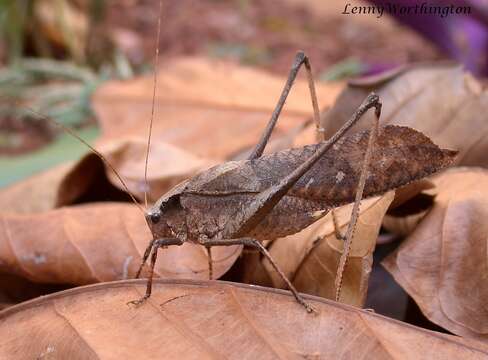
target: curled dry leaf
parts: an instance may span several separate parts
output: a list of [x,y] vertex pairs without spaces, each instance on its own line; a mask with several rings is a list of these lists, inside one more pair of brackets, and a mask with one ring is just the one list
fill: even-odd
[[366,358],[385,359],[398,358],[416,359],[420,358],[439,359],[453,358],[464,359],[485,359],[488,355],[488,347],[483,343],[420,329],[368,312],[313,297],[307,297],[318,311],[316,315],[306,313],[289,294],[282,291],[219,282],[157,281],[153,289],[153,296],[143,305],[137,308],[126,306],[127,302],[144,294],[145,283],[140,281],[124,281],[72,289],[22,304],[0,312],[1,357],[15,359],[50,357],[91,359],[130,358],[158,359],[163,358],[194,359],[198,358],[265,359],[303,358],[350,359]]
[[55,208],[76,204],[100,201],[132,201],[129,195],[112,184],[107,177],[103,161],[96,154],[89,152],[77,162],[67,171],[59,184],[51,184],[56,186],[57,193],[56,197]]
[[[380,121],[382,125],[390,124],[403,125],[414,128],[424,133],[440,146],[461,151],[455,163],[466,165],[488,166],[488,158],[486,154],[488,150],[488,124],[485,120],[484,114],[488,105],[488,91],[475,79],[469,74],[464,72],[460,66],[438,65],[420,65],[404,69],[390,76],[381,78],[377,77],[350,84],[339,96],[334,106],[324,117],[323,122],[326,132],[329,136],[344,123],[369,92],[374,91],[378,93],[383,103],[382,114]],[[372,122],[372,114],[367,114],[368,119],[361,122],[356,128],[358,130],[369,126]]]
[[[112,201],[120,200],[131,201],[130,197],[111,183],[108,179],[105,169],[103,161],[95,154],[89,152],[77,162],[66,163],[32,176],[26,179],[4,188],[0,189],[0,207],[4,213],[30,214],[51,210],[58,207],[87,202],[98,201],[110,199]],[[117,146],[113,146],[107,151],[102,150],[107,158],[113,153],[117,154],[125,145],[130,149],[131,143],[121,143]]]
[[487,244],[488,225],[486,221],[488,214],[488,171],[480,169],[466,168],[454,168],[434,178],[438,193],[434,206],[413,232],[396,251],[383,261],[384,265],[406,291],[413,297],[426,317],[435,323],[458,335],[486,340],[488,339],[488,309],[486,300],[488,296],[488,278]]
[[[111,169],[106,169],[104,162],[96,154],[89,152],[77,162],[61,165],[0,190],[0,206],[4,212],[15,213],[34,213],[83,202],[104,201],[108,199],[112,201],[119,200],[131,201],[130,197],[124,193],[124,188]],[[152,162],[154,166],[152,171],[148,174],[149,192],[149,200],[155,200],[179,182],[204,169],[216,163],[216,160],[199,158],[170,144],[160,143],[153,143],[151,154],[154,158]],[[144,169],[146,146],[146,142],[141,139],[133,138],[104,144],[98,149],[110,163],[115,167],[126,183],[133,194],[140,199],[144,199]]]
[[[4,188],[0,189],[0,208],[2,212],[22,214],[37,213],[54,209],[58,207],[75,204],[82,202],[99,201],[122,201],[120,200],[131,201],[129,196],[117,188],[108,181],[103,161],[94,153],[88,151],[78,162],[68,162],[37,174]],[[111,148],[112,152],[116,152],[118,148]],[[107,157],[110,156],[110,152],[105,152]]]
[[[198,172],[215,164],[217,160],[201,158],[170,144],[158,142],[152,142],[151,151],[151,169],[148,173],[147,179],[149,187],[148,198],[149,202],[155,202],[158,198],[177,184]],[[107,190],[116,185],[120,191],[126,191],[118,178],[111,169],[107,168],[99,157],[94,154],[86,154],[66,176],[59,188],[59,205],[67,205],[72,204],[81,197],[94,199],[117,198],[115,193],[107,197]],[[147,148],[147,141],[136,138],[103,143],[99,150],[117,171],[133,195],[142,200],[144,196],[145,183],[144,174],[145,159]],[[101,192],[99,182],[106,183],[115,185],[105,186],[105,191]]]
[[[331,299],[335,298],[335,279],[344,241],[338,240],[335,236],[331,212],[322,219],[297,234],[273,241],[269,248],[271,254],[299,291]],[[380,197],[363,200],[359,217],[353,239],[352,246],[344,277],[341,298],[341,302],[362,307],[365,300],[373,260],[372,256],[383,217],[394,196],[395,192],[391,191]],[[352,204],[336,209],[335,211],[342,234],[345,234],[351,216]],[[263,259],[263,265],[272,281],[273,287],[285,288],[286,286],[267,261]]]
[[[80,284],[132,278],[137,270],[143,253],[151,238],[150,232],[143,216],[134,205],[115,203],[101,203],[62,208],[37,214],[0,214],[0,262],[2,272],[10,272],[24,277],[36,282]],[[183,246],[160,250],[155,273],[164,278],[185,278],[208,279],[208,263],[206,251],[203,247],[185,243]],[[214,263],[214,276],[219,277],[232,265],[241,252],[241,246],[218,247],[212,252]]]

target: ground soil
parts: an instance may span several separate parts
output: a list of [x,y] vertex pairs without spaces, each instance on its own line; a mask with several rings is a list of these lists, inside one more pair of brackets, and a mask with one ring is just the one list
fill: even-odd
[[[396,23],[390,19],[381,19],[370,21],[355,17],[341,15],[339,7],[335,0],[328,3],[330,11],[320,11],[309,1],[302,3],[296,1],[258,0],[249,1],[241,0],[224,1],[212,0],[182,0],[164,2],[160,46],[162,56],[166,58],[180,55],[201,54],[234,57],[244,62],[263,67],[273,72],[286,74],[294,54],[300,48],[308,53],[317,72],[322,72],[332,65],[352,56],[367,62],[391,65],[422,60],[434,60],[444,57],[435,47],[413,31]],[[114,1],[108,12],[108,23],[115,27],[126,27],[142,37],[145,61],[154,56],[159,0]]]

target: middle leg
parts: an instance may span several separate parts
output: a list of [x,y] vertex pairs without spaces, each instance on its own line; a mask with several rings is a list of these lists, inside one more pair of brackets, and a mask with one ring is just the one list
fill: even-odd
[[318,132],[324,132],[320,124],[320,114],[311,66],[309,59],[303,51],[298,51],[296,55],[288,76],[288,78],[283,89],[277,104],[267,125],[258,143],[248,158],[249,160],[261,157],[279,117],[286,100],[298,73],[302,65],[305,65],[310,93],[314,114],[314,119]]

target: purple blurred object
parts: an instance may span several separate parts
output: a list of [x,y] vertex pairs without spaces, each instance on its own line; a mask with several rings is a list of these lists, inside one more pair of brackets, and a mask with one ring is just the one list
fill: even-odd
[[[488,0],[449,0],[426,1],[404,0],[367,0],[377,6],[384,6],[384,13],[394,17],[404,24],[412,28],[431,41],[455,60],[464,64],[467,69],[477,75],[488,76]],[[469,14],[462,14],[463,7],[470,8]],[[405,11],[409,6],[411,10],[409,13],[401,12],[402,7]],[[433,13],[435,7],[443,10]],[[457,8],[461,14],[455,14]]]

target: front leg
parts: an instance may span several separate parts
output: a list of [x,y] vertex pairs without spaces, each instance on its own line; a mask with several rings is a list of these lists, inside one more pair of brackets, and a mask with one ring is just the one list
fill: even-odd
[[[152,240],[149,246],[152,248],[146,249],[145,256],[145,260],[149,255],[152,249],[150,271],[145,294],[142,298],[128,302],[128,304],[132,304],[137,306],[143,303],[150,297],[152,290],[152,284],[155,264],[157,259],[157,253],[159,248],[168,246],[173,245],[181,246],[184,242],[184,241],[177,238],[161,238],[163,239]],[[144,259],[141,267],[141,269],[145,262]],[[138,275],[140,272],[138,270]]]
[[157,239],[152,239],[146,248],[145,252],[142,258],[141,263],[135,276],[136,279],[139,278],[139,277],[150,254],[156,240]]
[[306,302],[279,267],[267,250],[260,242],[254,239],[250,238],[238,238],[240,239],[218,240],[209,240],[204,243],[207,248],[211,246],[218,246],[243,245],[257,248],[268,260],[271,264],[275,270],[285,282],[291,291],[298,303],[305,307],[308,313],[317,312],[308,302]]

